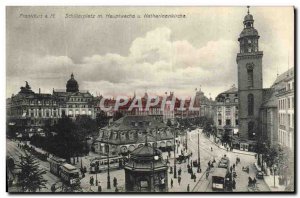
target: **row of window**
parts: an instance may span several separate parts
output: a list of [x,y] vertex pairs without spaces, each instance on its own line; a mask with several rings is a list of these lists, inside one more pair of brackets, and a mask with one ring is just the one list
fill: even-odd
[[[72,111],[74,110],[69,110],[68,113],[69,116],[78,115],[86,115],[86,111],[84,110],[81,111],[81,112],[78,110]],[[90,109],[88,112],[88,115],[91,115],[92,113]]]
[[287,125],[289,127],[294,128],[294,114],[291,114],[279,113],[279,124],[282,125]]
[[[226,119],[225,121],[225,125],[231,125],[232,123],[231,124],[231,119]],[[221,126],[222,126],[222,119],[218,119],[218,125]],[[235,119],[235,126],[238,126],[238,119]]]
[[68,108],[92,108],[92,105],[83,105],[74,104],[70,105],[67,105]]
[[278,106],[279,110],[283,110],[287,108],[288,109],[294,109],[294,97],[287,97],[289,98],[279,99],[278,102]]
[[251,40],[250,38],[246,39],[242,39],[241,41],[241,44],[247,43],[250,44],[253,42],[253,43],[257,43],[259,41],[256,39]]
[[280,130],[279,128],[278,133],[278,139],[279,143],[283,145],[284,146],[286,146],[292,148],[292,135],[289,133],[283,130]]
[[90,98],[70,98],[70,101],[77,102],[88,102],[93,100]]

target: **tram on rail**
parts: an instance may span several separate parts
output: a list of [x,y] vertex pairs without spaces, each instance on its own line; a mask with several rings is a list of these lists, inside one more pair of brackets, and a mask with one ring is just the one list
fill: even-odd
[[66,163],[66,160],[61,158],[56,157],[52,156],[54,157],[49,158],[50,168],[50,172],[57,176],[62,180],[64,184],[66,184],[70,186],[79,186],[80,184],[80,176],[78,168],[70,164]]

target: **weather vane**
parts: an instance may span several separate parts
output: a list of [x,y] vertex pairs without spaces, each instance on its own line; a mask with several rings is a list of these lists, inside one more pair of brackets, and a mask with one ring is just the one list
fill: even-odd
[[250,6],[247,6],[248,10],[247,14],[248,13],[249,14],[250,13],[249,10]]

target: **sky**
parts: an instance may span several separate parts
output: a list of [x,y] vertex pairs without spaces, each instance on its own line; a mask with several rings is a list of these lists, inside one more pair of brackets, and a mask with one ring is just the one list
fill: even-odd
[[[115,96],[120,95],[132,96],[135,91],[137,95],[143,95],[145,91],[154,95],[161,95],[171,91],[182,97],[195,96],[195,88],[203,90],[206,96],[215,98],[218,94],[229,89],[234,83],[237,87],[237,71],[236,56],[239,51],[238,37],[243,28],[243,20],[247,12],[247,7],[7,7],[6,14],[6,93],[7,97],[18,93],[21,86],[25,86],[26,80],[35,92],[51,93],[53,88],[58,89],[65,89],[66,83],[72,72],[79,84],[79,89],[88,90],[95,95]],[[293,7],[251,7],[250,12],[254,18],[254,26],[260,35],[259,48],[264,53],[263,60],[263,84],[265,88],[270,87],[278,75],[294,65],[294,16]],[[184,14],[187,18],[167,19],[144,19],[144,14]],[[101,14],[103,18],[84,19],[74,18],[65,18],[65,14]],[[105,18],[106,14],[139,14],[141,18],[127,19]],[[54,18],[27,18],[21,17],[28,14],[46,15],[56,14]]]

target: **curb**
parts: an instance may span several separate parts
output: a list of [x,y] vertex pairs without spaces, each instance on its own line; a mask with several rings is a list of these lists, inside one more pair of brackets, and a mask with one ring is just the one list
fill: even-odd
[[[246,155],[255,156],[255,154],[249,153],[244,153],[233,151],[229,151],[227,152],[230,152],[240,154]],[[218,146],[220,145],[217,144],[213,141],[206,137],[205,136],[206,139],[213,143],[217,146],[219,147],[218,148],[219,148],[225,151],[227,151],[227,150],[224,148]]]

